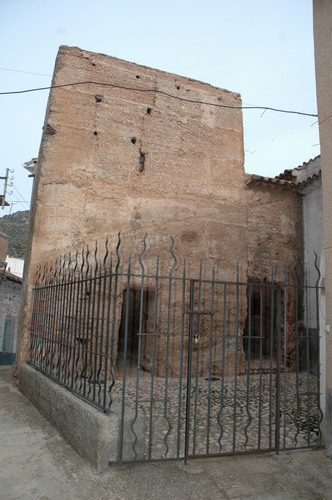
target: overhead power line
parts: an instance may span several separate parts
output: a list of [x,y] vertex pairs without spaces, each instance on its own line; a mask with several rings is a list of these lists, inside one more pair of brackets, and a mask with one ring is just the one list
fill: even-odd
[[15,186],[13,185],[14,190],[15,190],[21,199],[23,201],[20,203],[27,205],[29,209],[30,207],[30,206],[29,202],[27,202]]
[[0,67],[0,70],[5,71],[21,73],[26,74],[41,76],[45,76],[50,77],[53,76],[49,74],[45,74],[32,72],[20,70],[6,68]]
[[15,91],[0,92],[0,95],[11,95],[28,93],[73,86],[86,85],[95,85],[137,92],[158,93],[166,96],[170,98],[194,104],[201,104],[214,107],[233,109],[249,110],[253,109],[283,113],[289,114],[293,114],[311,117],[318,117],[317,114],[308,113],[290,110],[275,108],[267,106],[236,106],[224,104],[214,103],[206,101],[196,100],[186,98],[174,95],[159,89],[153,89],[133,87],[101,82],[87,81],[83,81],[79,82],[74,82],[66,84],[42,87]]

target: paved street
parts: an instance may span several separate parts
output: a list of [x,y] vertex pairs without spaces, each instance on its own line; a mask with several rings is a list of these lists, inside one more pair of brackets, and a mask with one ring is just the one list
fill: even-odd
[[0,500],[26,499],[51,499],[155,499],[159,498],[190,499],[241,499],[245,498],[266,499],[330,499],[332,495],[332,460],[325,457],[324,450],[314,451],[309,450],[282,453],[278,456],[274,454],[263,454],[190,461],[187,466],[179,462],[135,464],[110,467],[109,471],[99,476],[93,474],[90,468],[48,423],[14,386],[12,382],[10,369],[0,366]]
[[[253,451],[258,449],[258,434],[261,449],[271,449],[275,441],[275,414],[276,388],[275,374],[270,378],[270,372],[261,376],[257,374],[251,374],[249,385],[246,375],[236,377],[226,377],[223,383],[221,377],[213,377],[210,385],[207,377],[191,378],[190,441],[189,454],[200,454],[204,456],[207,452],[207,421],[209,421],[209,454],[220,453],[219,438],[223,453],[233,452],[233,437],[235,433],[235,451]],[[168,377],[167,394],[167,422],[164,415],[165,377],[154,377],[152,394],[151,389],[151,373],[142,371],[139,378],[139,398],[138,408],[146,417],[145,442],[145,451],[151,446],[151,457],[156,458],[163,458],[166,449],[164,437],[170,427],[167,439],[167,457],[177,457],[178,433],[180,423],[180,450],[184,454],[184,440],[186,421],[186,403],[187,379],[182,380],[182,385],[177,377]],[[310,444],[318,444],[319,424],[320,416],[317,404],[317,379],[312,375],[308,384],[306,373],[302,373],[297,377],[295,372],[287,373],[287,385],[282,377],[280,391],[280,446],[284,449],[296,446],[307,447],[310,438]],[[125,391],[125,406],[136,409],[137,372],[136,368],[127,376]],[[121,403],[122,393],[121,374],[118,374],[119,383],[114,386],[112,393],[112,400]],[[150,424],[149,420],[151,398],[158,402],[153,404],[152,433],[149,437]],[[299,404],[297,408],[296,387],[297,380],[300,394],[311,393],[309,401],[305,396],[299,397]],[[234,413],[236,409],[236,433],[234,429]],[[193,449],[193,436],[195,436],[195,453]],[[180,387],[181,391],[181,408],[179,404]],[[227,401],[222,406],[221,401]],[[181,410],[179,422],[179,407]]]

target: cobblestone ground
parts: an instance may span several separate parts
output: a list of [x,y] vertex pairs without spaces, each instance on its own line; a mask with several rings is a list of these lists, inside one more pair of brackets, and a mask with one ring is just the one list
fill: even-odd
[[[210,384],[208,378],[193,378],[191,382],[190,401],[189,455],[198,455],[240,452],[275,448],[276,430],[276,376],[266,373],[250,375],[249,390],[247,376],[232,377],[226,378],[223,385],[221,377],[212,377]],[[136,408],[140,414],[144,414],[146,420],[145,443],[145,457],[151,459],[184,457],[187,390],[187,379],[183,380],[181,385],[179,378],[169,378],[166,385],[166,379],[155,377],[152,383],[150,373],[140,372],[138,386],[136,371],[131,371],[126,380],[125,399],[125,407]],[[319,425],[320,417],[317,394],[317,378],[312,375],[289,373],[286,378],[282,373],[280,383],[280,449],[313,446],[319,442]],[[113,389],[113,400],[121,402],[122,396],[121,384],[117,383]],[[138,389],[138,403],[135,401]]]

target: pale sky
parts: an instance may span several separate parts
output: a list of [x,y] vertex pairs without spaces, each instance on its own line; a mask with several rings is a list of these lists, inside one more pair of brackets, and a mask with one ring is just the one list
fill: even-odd
[[[315,83],[312,10],[312,0],[78,0],[0,0],[0,93],[49,86],[59,45],[77,46],[88,51],[98,52],[205,82],[241,94],[243,105],[256,105],[317,114]],[[245,171],[259,175],[274,176],[286,169],[297,167],[320,153],[317,118],[258,110],[243,110],[244,129]],[[0,95],[0,123],[1,145],[0,176],[4,176],[6,168],[15,169],[12,194],[6,197],[12,204],[11,211],[26,210],[29,206],[32,182],[22,164],[38,154],[48,95],[48,90],[18,95]],[[0,211],[0,217],[9,213],[8,208]],[[3,193],[3,181],[0,181],[0,193]]]

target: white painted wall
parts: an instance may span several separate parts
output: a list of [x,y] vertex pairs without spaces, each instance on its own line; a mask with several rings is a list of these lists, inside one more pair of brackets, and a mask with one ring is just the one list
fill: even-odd
[[[320,260],[324,243],[323,214],[322,179],[318,178],[313,180],[305,186],[301,192],[303,199],[303,221],[304,255],[304,265],[307,270],[309,284],[314,285],[317,279],[317,271],[314,264],[315,260],[314,252],[316,252]],[[318,261],[318,266],[321,264]]]
[[8,256],[6,257],[7,267],[6,271],[9,272],[14,275],[23,278],[24,260],[22,259],[12,258]]

